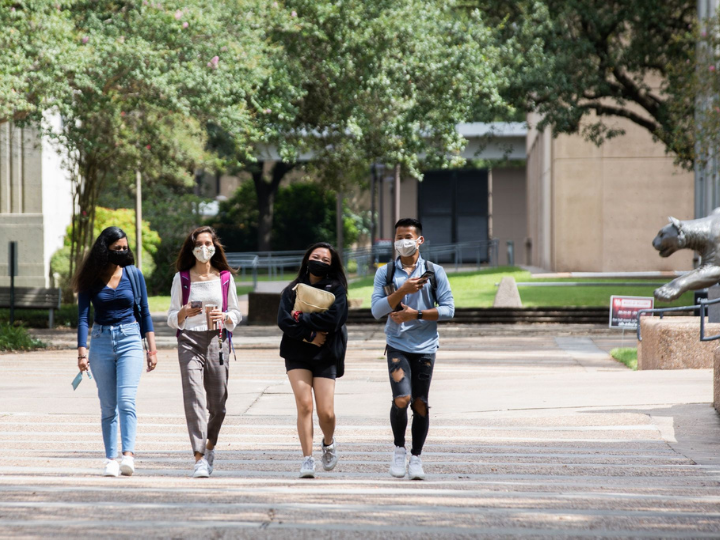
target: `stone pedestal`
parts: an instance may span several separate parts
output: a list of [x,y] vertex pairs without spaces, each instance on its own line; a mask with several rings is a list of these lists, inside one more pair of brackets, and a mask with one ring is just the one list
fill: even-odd
[[[708,321],[712,323],[720,323],[720,303],[716,304],[710,305],[707,308]],[[708,300],[715,300],[720,298],[720,285],[715,285],[708,288]]]
[[516,283],[513,277],[506,276],[508,277],[503,277],[499,285],[494,301],[493,307],[521,308],[522,304]]
[[254,292],[248,294],[248,324],[253,325],[276,325],[281,296],[281,293],[260,293]]
[[[716,342],[700,342],[700,321],[698,317],[666,317],[662,320],[658,317],[641,317],[641,332],[643,341],[638,343],[638,370],[665,369],[712,369],[715,362],[715,351],[718,345]],[[709,335],[720,333],[720,324],[706,324],[706,331]]]

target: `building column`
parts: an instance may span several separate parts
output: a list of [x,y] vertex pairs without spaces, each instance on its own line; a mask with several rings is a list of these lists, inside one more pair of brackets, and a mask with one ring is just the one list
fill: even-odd
[[0,124],[0,213],[10,213],[11,209],[10,172],[11,153],[10,148],[10,122]]
[[22,166],[23,160],[23,146],[22,129],[11,125],[10,132],[10,204],[12,213],[23,213],[23,170]]

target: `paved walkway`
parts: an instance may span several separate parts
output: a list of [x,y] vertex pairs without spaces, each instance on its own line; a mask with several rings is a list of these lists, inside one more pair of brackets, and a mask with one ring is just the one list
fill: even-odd
[[137,474],[129,478],[99,477],[102,454],[98,404],[94,385],[87,380],[73,393],[74,355],[69,349],[0,356],[0,537],[291,538],[428,538],[443,537],[622,538],[720,538],[720,421],[710,406],[712,386],[710,370],[631,372],[603,352],[619,339],[605,331],[566,327],[467,327],[445,327],[431,393],[431,432],[423,455],[428,481],[393,480],[387,472],[392,442],[388,421],[390,399],[380,328],[353,328],[346,377],[338,381],[336,401],[341,462],[333,473],[320,472],[315,480],[296,479],[301,457],[295,430],[294,402],[278,352],[275,329],[245,328],[239,336],[239,360],[231,365],[229,413],[221,435],[215,474],[208,480],[190,479],[191,457],[183,414],[177,359],[173,350],[161,350],[158,371],[143,375],[140,388]]

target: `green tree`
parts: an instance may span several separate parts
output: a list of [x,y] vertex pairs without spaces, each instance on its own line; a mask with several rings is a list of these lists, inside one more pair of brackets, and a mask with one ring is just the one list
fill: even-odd
[[257,238],[258,216],[257,196],[255,187],[252,182],[247,181],[242,183],[232,196],[228,200],[220,202],[218,214],[209,220],[208,224],[214,227],[227,251],[245,252],[258,250]]
[[691,169],[695,158],[694,119],[695,96],[687,95],[682,77],[692,77],[691,61],[697,42],[688,38],[696,24],[697,3],[693,0],[670,0],[659,2],[640,0],[520,0],[516,2],[494,2],[490,0],[467,0],[462,4],[468,13],[482,12],[489,23],[497,27],[497,47],[503,50],[504,85],[502,96],[520,110],[542,114],[538,129],[551,128],[554,133],[579,133],[597,144],[625,133],[612,124],[612,118],[624,118],[644,128],[670,152],[675,152],[677,163]]
[[[244,164],[259,158],[252,172],[257,192],[258,210],[258,241],[260,249],[270,249],[274,201],[282,179],[305,153],[314,155],[310,168],[329,188],[340,189],[364,176],[374,161],[403,165],[412,175],[421,176],[421,160],[439,167],[465,162],[458,156],[466,141],[456,132],[456,124],[471,118],[490,118],[505,107],[497,92],[497,50],[478,16],[470,23],[453,9],[455,3],[436,0],[350,0],[344,1],[290,0],[279,4],[269,32],[274,70],[259,88],[258,99],[264,114],[254,116],[254,146],[237,150],[232,137],[218,136],[218,142],[232,162]],[[276,165],[270,170],[264,170],[269,148],[277,148]]]
[[[301,250],[318,241],[324,241],[330,243],[335,243],[336,235],[336,193],[328,190],[318,183],[312,182],[298,182],[282,188],[278,192],[275,207],[275,214],[277,218],[274,222],[273,231],[273,247],[278,250]],[[345,247],[349,246],[357,240],[358,232],[352,219],[343,220],[343,235]]]
[[[143,217],[159,235],[162,241],[152,255],[155,268],[151,275],[146,276],[148,289],[155,294],[168,294],[175,271],[175,261],[180,248],[188,233],[203,222],[199,212],[199,205],[205,200],[194,195],[191,187],[168,178],[158,177],[150,177],[143,187]],[[110,208],[121,209],[134,207],[135,192],[131,186],[120,183],[116,189],[102,191],[98,205]]]
[[72,89],[55,104],[64,118],[62,132],[53,134],[68,152],[69,168],[75,175],[73,195],[79,212],[73,218],[71,264],[77,265],[90,241],[95,209],[101,189],[109,178],[131,178],[135,168],[148,169],[152,174],[184,178],[187,183],[193,170],[202,164],[206,121],[211,120],[233,132],[242,142],[249,119],[248,101],[257,78],[255,73],[263,70],[263,41],[257,39],[255,16],[262,18],[262,3],[249,0],[208,4],[196,0],[180,3],[119,2],[112,0],[90,0],[73,4],[72,11],[74,25],[87,61],[84,69],[71,74]]
[[414,176],[421,177],[421,164],[442,167],[465,164],[459,154],[467,141],[457,133],[456,125],[471,118],[491,118],[506,108],[497,91],[499,85],[497,63],[499,51],[493,42],[492,35],[477,13],[471,21],[457,15],[454,1],[402,0],[337,2],[296,1],[299,23],[296,31],[285,30],[281,36],[290,56],[299,64],[307,94],[301,105],[299,119],[303,132],[316,134],[302,141],[314,151],[326,181],[340,187],[354,171],[366,173],[368,165],[376,161],[392,165],[401,164]]
[[3,0],[0,4],[0,89],[0,124],[10,121],[39,121],[44,111],[52,105],[53,101],[71,91],[71,82],[67,76],[68,71],[80,70],[84,64],[84,55],[78,48],[78,43],[70,14],[73,0]]
[[[106,227],[117,226],[124,230],[128,237],[128,242],[134,251],[136,243],[135,230],[135,211],[126,208],[112,209],[97,206],[91,237],[93,242]],[[68,302],[72,301],[72,291],[69,285],[73,274],[72,257],[72,225],[69,225],[66,230],[63,247],[54,253],[51,260],[51,268],[53,273],[59,273],[61,277],[61,286],[67,295],[64,299]],[[142,220],[142,239],[143,261],[142,270],[146,277],[151,277],[156,269],[153,257],[161,247],[161,236],[153,229],[148,221]]]
[[684,41],[688,50],[688,55],[684,62],[680,61],[668,67],[668,79],[673,88],[673,95],[678,98],[669,103],[671,117],[683,120],[677,124],[677,130],[686,130],[691,136],[694,143],[694,160],[702,167],[708,167],[713,160],[717,160],[720,147],[720,12],[691,27],[678,39]]
[[[334,243],[336,235],[336,193],[315,182],[298,182],[279,188],[274,204],[274,219],[271,239],[274,250],[300,250],[319,240]],[[236,191],[231,198],[220,203],[218,215],[207,221],[216,230],[228,251],[257,251],[257,233],[259,213],[256,202],[255,184],[247,180]],[[362,219],[350,214],[349,209],[345,205],[344,234],[345,246],[349,246],[357,240],[362,226]]]

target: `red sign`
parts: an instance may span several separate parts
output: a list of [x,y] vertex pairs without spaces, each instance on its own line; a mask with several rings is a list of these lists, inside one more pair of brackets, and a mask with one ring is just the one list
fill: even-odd
[[653,309],[654,305],[654,297],[616,296],[612,295],[610,305],[610,328],[618,328],[637,329],[637,315],[640,310]]

